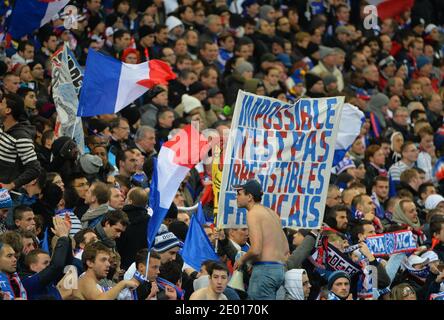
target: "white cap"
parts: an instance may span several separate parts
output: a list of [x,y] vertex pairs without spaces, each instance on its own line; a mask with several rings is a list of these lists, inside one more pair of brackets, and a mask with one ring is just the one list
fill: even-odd
[[431,210],[436,208],[439,204],[440,202],[444,202],[444,197],[438,194],[433,194],[428,196],[425,202],[425,207],[427,210]]
[[106,28],[105,33],[106,37],[112,36],[114,33],[114,31],[112,27],[110,26]]
[[169,32],[174,29],[174,28],[179,26],[183,26],[183,22],[176,17],[174,16],[169,16],[166,21],[166,23],[165,23],[168,29],[168,33]]
[[192,111],[197,108],[202,107],[202,105],[200,101],[196,98],[187,94],[184,94],[182,97],[182,103],[184,106],[184,112],[188,114]]
[[426,28],[425,27],[425,32],[426,34],[430,34],[434,29],[438,29],[438,27],[434,24],[428,24]]
[[427,259],[430,264],[430,262],[439,261],[439,257],[438,256],[435,252],[430,250],[431,251],[427,251],[421,255],[422,258]]
[[408,259],[408,265],[412,267],[417,264],[429,263],[429,259],[427,258],[421,257],[414,254],[412,254]]

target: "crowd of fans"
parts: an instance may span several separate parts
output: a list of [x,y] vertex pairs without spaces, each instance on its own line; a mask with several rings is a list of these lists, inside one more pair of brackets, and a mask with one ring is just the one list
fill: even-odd
[[[345,100],[361,109],[367,117],[361,132],[344,159],[334,168],[328,192],[323,230],[286,230],[291,250],[284,285],[276,297],[283,299],[358,299],[358,279],[342,271],[320,272],[309,257],[317,251],[319,232],[334,246],[357,263],[365,262],[377,268],[378,280],[373,295],[380,299],[427,299],[444,291],[444,196],[444,170],[440,165],[444,150],[443,108],[444,52],[444,9],[441,1],[418,0],[400,16],[380,19],[376,28],[366,29],[363,24],[366,1],[322,0],[287,1],[281,0],[206,1],[198,0],[77,0],[70,3],[78,7],[77,28],[65,29],[62,17],[56,18],[33,34],[2,45],[0,55],[1,102],[0,107],[0,274],[0,299],[248,299],[245,290],[227,285],[239,252],[248,250],[248,228],[216,230],[213,224],[204,227],[222,262],[206,261],[199,270],[182,269],[183,262],[178,252],[186,236],[191,213],[183,208],[194,206],[211,186],[211,165],[199,166],[191,170],[176,195],[147,260],[148,189],[152,173],[152,160],[174,130],[194,121],[199,121],[199,129],[229,130],[238,90],[292,102],[301,97],[345,96]],[[117,114],[108,114],[82,119],[85,136],[85,150],[79,150],[78,143],[68,136],[57,137],[56,113],[51,86],[51,57],[65,42],[83,67],[89,50],[98,50],[131,65],[151,59],[160,59],[170,64],[177,76],[168,86],[157,86]],[[409,229],[417,242],[417,252],[375,258],[365,244],[366,236]],[[79,275],[77,289],[66,287],[64,282],[74,274]],[[249,271],[247,265],[242,269],[244,286],[248,287]],[[212,216],[212,202],[205,206],[206,215]],[[348,253],[347,248],[359,243],[359,250]],[[148,275],[148,279],[136,281],[136,274]],[[75,266],[67,272],[64,267]]]

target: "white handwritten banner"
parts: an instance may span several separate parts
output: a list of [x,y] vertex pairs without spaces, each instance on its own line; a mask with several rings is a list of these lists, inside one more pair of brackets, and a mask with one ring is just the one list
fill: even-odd
[[76,60],[74,55],[66,44],[51,57],[52,67],[52,81],[53,97],[57,112],[57,120],[55,132],[57,137],[66,136],[73,137],[81,153],[84,154],[84,138],[82,121],[80,117],[77,117],[78,101],[78,97],[83,81],[83,73],[80,66]]
[[405,252],[410,252],[416,250],[417,246],[416,240],[411,231],[404,230],[391,233],[380,234],[367,237],[366,242],[370,250],[374,256],[382,256]]
[[248,179],[255,179],[261,184],[263,193],[262,204],[270,208],[279,214],[283,227],[319,228],[322,223],[335,145],[344,99],[343,97],[335,97],[315,99],[300,99],[293,105],[271,98],[239,91],[225,155],[217,221],[218,228],[234,228],[246,225],[246,210],[237,208],[235,191],[233,185],[245,183]]

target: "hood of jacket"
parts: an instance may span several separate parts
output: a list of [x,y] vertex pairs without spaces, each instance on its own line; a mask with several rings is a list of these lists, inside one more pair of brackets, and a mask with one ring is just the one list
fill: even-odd
[[285,273],[285,283],[284,285],[288,295],[288,298],[292,300],[305,300],[303,287],[303,283],[302,276],[305,271],[304,269],[291,269]]
[[131,205],[126,205],[123,207],[123,211],[128,214],[127,215],[129,219],[131,225],[145,221],[145,219],[150,216],[148,216],[147,209],[143,207]]
[[392,220],[397,223],[401,224],[401,225],[405,224],[415,229],[419,229],[421,226],[419,219],[420,218],[417,218],[417,222],[415,223],[410,220],[405,214],[399,203],[397,203],[395,207]]
[[85,222],[91,221],[104,214],[109,210],[108,204],[103,204],[98,207],[94,209],[88,209],[81,219],[82,224]]
[[18,138],[28,138],[33,140],[36,134],[36,131],[35,126],[31,125],[31,123],[27,120],[25,121],[21,121],[16,124],[7,130],[6,133],[17,139]]

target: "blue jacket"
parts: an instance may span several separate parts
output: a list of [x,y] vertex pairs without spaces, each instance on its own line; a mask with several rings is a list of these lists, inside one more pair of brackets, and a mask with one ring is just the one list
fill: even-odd
[[62,299],[56,285],[63,276],[64,268],[67,265],[71,264],[73,258],[71,242],[69,237],[61,237],[57,241],[51,261],[48,267],[37,273],[30,271],[21,276],[23,285],[27,291],[29,300],[54,299],[58,300]]

